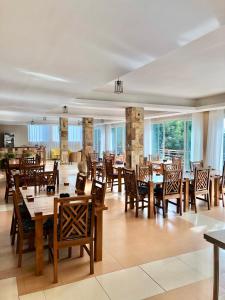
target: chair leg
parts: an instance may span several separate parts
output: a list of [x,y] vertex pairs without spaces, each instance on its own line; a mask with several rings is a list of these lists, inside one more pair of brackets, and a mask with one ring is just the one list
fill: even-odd
[[163,212],[163,218],[167,217],[166,216],[166,204],[167,206],[166,201],[162,200]]
[[23,238],[21,238],[18,234],[18,256],[19,254],[18,259],[18,267],[20,268],[22,264],[22,260],[23,248]]
[[5,202],[8,203],[9,189],[10,188],[6,187],[5,194]]
[[111,193],[113,191],[114,179],[115,178],[112,178],[111,185]]
[[182,209],[183,211],[182,204],[183,206],[182,201],[182,197],[180,197],[179,200],[179,208],[180,216],[182,216]]
[[194,201],[195,213],[197,213],[197,206],[196,201],[196,197],[195,195],[193,199]]
[[94,274],[94,253],[93,240],[90,244],[90,274]]
[[53,249],[53,262],[54,272],[54,276],[53,283],[57,283],[58,281],[58,251],[57,249]]
[[224,208],[224,192],[222,190],[222,202]]
[[210,210],[210,199],[209,194],[206,195],[208,206],[208,210]]
[[137,198],[136,201],[136,212],[135,216],[138,217],[138,216],[139,202]]
[[127,212],[127,206],[128,198],[127,194],[125,194],[125,212]]
[[68,258],[71,258],[72,256],[72,247],[69,247],[68,250]]
[[80,257],[83,257],[84,255],[84,250],[83,246],[80,246]]

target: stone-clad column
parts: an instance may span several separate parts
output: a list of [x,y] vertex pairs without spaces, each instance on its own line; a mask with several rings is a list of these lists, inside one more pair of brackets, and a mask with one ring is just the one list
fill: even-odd
[[144,135],[144,108],[129,107],[127,108],[126,109],[126,163],[128,168],[130,168],[135,169],[137,164],[142,164],[144,159],[144,143],[143,139]]
[[59,132],[60,138],[60,160],[61,164],[67,164],[68,162],[68,118],[66,118],[60,117],[59,124],[60,122],[60,134]]
[[82,160],[85,160],[87,154],[93,152],[93,118],[83,118],[82,122],[83,136],[83,147],[82,156]]

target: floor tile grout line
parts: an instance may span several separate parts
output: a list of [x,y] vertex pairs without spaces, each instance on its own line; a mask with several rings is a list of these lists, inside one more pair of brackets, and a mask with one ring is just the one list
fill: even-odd
[[108,298],[111,299],[109,295],[100,282],[96,276],[95,278],[97,282],[98,282],[100,286],[103,290]]
[[[142,265],[138,265],[138,266],[151,280],[152,278],[152,282],[153,281],[165,292],[169,292],[164,288],[153,278],[140,266]],[[164,294],[163,292],[162,294]]]

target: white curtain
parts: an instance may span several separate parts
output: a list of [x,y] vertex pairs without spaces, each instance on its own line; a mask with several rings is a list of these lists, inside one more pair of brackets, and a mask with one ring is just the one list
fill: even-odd
[[148,120],[144,120],[144,156],[147,157],[152,154],[152,141],[151,132],[152,134],[151,127],[151,121],[150,119]]
[[196,113],[192,114],[192,122],[191,141],[191,161],[198,161],[203,159],[203,114],[201,111],[200,113]]
[[112,151],[112,137],[111,126],[112,125],[108,124],[106,125],[105,126],[105,151]]
[[213,111],[209,111],[208,132],[207,145],[206,158],[206,162],[207,166],[210,166],[218,171],[222,172],[223,158],[223,146],[224,124],[224,111],[222,110],[217,110]]

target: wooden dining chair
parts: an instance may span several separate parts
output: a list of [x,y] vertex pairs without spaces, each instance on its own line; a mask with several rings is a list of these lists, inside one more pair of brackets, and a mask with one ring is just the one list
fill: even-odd
[[87,250],[86,251],[90,257],[90,274],[94,274],[94,249],[93,244],[94,240],[93,233],[94,224],[95,208],[95,203],[91,196],[78,196],[80,197],[60,198],[54,198],[54,218],[53,241],[53,253],[54,275],[54,283],[58,283],[58,255],[59,249],[66,248],[70,249],[74,246],[80,246],[80,256],[83,256],[83,250]]
[[[154,206],[158,208],[162,208],[163,210],[163,217],[165,218],[168,211],[168,203],[170,203],[177,206],[177,212],[179,212],[181,216],[182,214],[182,171],[180,170],[172,170],[168,171],[164,171],[164,173],[163,186],[155,191],[155,202]],[[176,199],[176,202],[171,201],[172,199]]]
[[[113,163],[112,159],[108,159],[106,158],[104,163],[105,167],[106,183],[111,186],[111,191],[113,191],[113,187],[117,185],[118,185],[118,174],[117,170],[113,167]],[[122,175],[123,177],[123,174]]]
[[[135,213],[136,217],[138,217],[139,208],[140,209],[148,208],[148,212],[150,209],[150,206],[148,194],[148,182],[143,181],[141,180],[137,180],[135,172],[135,170],[132,170],[124,168],[124,172],[125,192],[125,212],[127,212],[127,208],[129,204],[131,209],[135,203],[136,212]],[[140,208],[139,203],[141,203],[141,207]]]
[[105,195],[106,191],[106,183],[101,181],[99,181],[95,179],[93,179],[92,183],[91,194],[94,199],[95,199],[95,205],[98,206],[104,206]]
[[196,168],[203,168],[203,160],[199,160],[201,161],[190,161],[190,171],[193,172],[194,172]]
[[79,195],[84,195],[85,193],[86,180],[87,176],[85,174],[79,173],[77,175],[75,189],[75,193],[77,193]]
[[89,156],[92,162],[93,161],[98,162],[99,160],[99,153],[93,152],[94,153],[89,153]]
[[[193,184],[190,184],[190,192],[191,204],[194,205],[195,209],[195,213],[197,213],[197,209],[196,200],[198,199],[207,202],[208,206],[208,210],[210,210],[210,198],[209,194],[210,176],[210,168],[202,169],[204,168],[198,168],[196,167],[194,171],[194,180]],[[199,196],[203,196],[203,198],[201,197]]]
[[11,170],[8,168],[5,169],[6,183],[5,195],[4,199],[5,197],[5,202],[8,203],[9,199],[13,194],[14,182],[13,176]]
[[55,170],[53,171],[48,171],[40,172],[36,173],[36,186],[38,186],[39,190],[40,191],[42,187],[43,188],[45,189],[48,186],[56,186],[57,176],[57,171]]
[[[35,225],[31,218],[22,218],[21,213],[19,206],[20,199],[19,195],[17,191],[13,191],[13,199],[15,218],[15,223],[17,230],[17,243],[18,263],[18,267],[21,267],[22,263],[22,257],[23,253],[28,252],[26,251],[34,250],[34,243],[35,229]],[[28,249],[24,250],[24,245],[25,240],[27,240],[29,245]]]
[[181,166],[182,165],[173,163],[171,164],[163,164],[163,171],[172,171],[181,170]]

